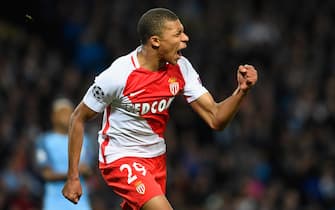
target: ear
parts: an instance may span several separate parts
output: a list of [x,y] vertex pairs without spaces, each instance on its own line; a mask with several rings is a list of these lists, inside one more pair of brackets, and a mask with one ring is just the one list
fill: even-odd
[[149,40],[152,47],[152,48],[156,49],[159,48],[160,44],[160,40],[158,36],[151,36]]

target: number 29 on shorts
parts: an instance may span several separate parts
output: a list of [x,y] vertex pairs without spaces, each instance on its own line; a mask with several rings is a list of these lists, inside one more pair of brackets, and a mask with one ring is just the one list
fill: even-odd
[[130,165],[131,164],[122,164],[120,167],[120,171],[123,172],[125,170],[127,173],[127,183],[130,184],[136,180],[138,178],[136,174],[135,175],[133,170],[134,170],[141,173],[144,177],[146,175],[146,171],[145,167],[141,164],[136,162],[134,162]]

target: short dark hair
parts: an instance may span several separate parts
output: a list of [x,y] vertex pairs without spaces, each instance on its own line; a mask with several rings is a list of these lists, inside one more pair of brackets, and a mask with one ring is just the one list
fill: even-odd
[[179,19],[177,15],[173,12],[168,9],[164,8],[155,8],[149,10],[142,15],[138,22],[137,26],[137,30],[141,44],[145,44],[150,37],[154,35],[161,35],[161,31],[163,26],[164,26],[165,21],[174,21]]

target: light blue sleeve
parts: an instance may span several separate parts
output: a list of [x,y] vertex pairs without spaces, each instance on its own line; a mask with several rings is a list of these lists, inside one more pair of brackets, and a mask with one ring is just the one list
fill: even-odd
[[50,160],[47,149],[45,143],[46,145],[46,141],[47,135],[45,134],[41,134],[37,139],[35,143],[35,160],[36,164],[39,168],[47,166],[51,165],[50,164]]

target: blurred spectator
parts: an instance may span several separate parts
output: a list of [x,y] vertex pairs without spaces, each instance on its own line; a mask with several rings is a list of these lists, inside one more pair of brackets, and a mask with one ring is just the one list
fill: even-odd
[[72,209],[91,210],[91,207],[89,195],[89,189],[86,183],[87,180],[92,174],[91,164],[92,160],[91,143],[88,138],[84,135],[83,148],[80,158],[80,168],[83,191],[83,195],[81,197],[81,201],[79,204],[75,205],[68,201],[62,196],[61,191],[67,176],[68,158],[67,153],[68,149],[68,138],[67,136],[71,113],[75,110],[73,105],[67,98],[60,98],[55,100],[52,104],[51,114],[52,130],[41,134],[36,141],[35,152],[36,164],[40,175],[44,182],[43,203],[43,210],[62,209]]

